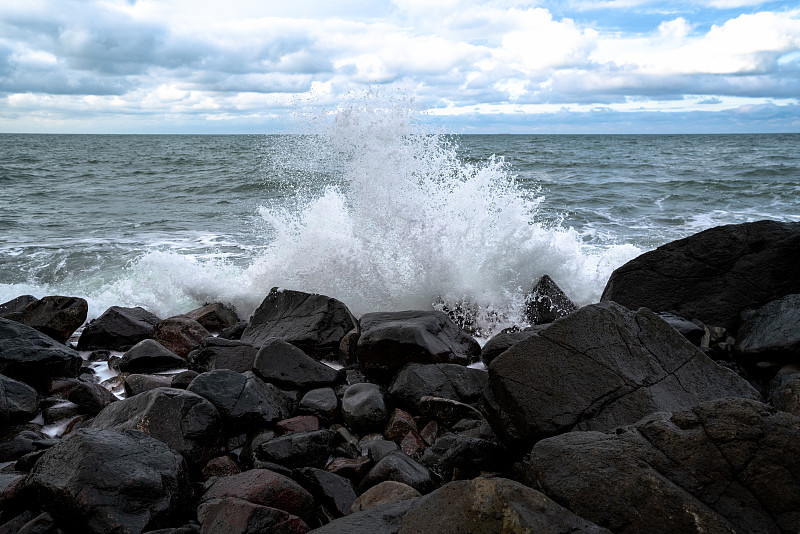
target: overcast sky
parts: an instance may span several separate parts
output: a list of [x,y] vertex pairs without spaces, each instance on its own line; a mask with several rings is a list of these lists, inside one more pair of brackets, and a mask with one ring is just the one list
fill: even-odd
[[292,110],[317,106],[332,110],[348,96],[368,88],[413,97],[430,121],[455,132],[565,133],[800,132],[800,5],[797,1],[721,0],[553,0],[536,2],[457,0],[396,0],[390,3],[361,0],[0,0],[0,132],[175,133],[261,133],[290,131]]

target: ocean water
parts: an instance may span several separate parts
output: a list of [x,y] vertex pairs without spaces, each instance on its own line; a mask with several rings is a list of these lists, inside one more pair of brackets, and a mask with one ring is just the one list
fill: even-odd
[[83,296],[90,302],[90,319],[112,305],[143,306],[163,317],[183,312],[207,302],[223,300],[247,318],[273,286],[323,293],[343,300],[357,316],[367,311],[458,306],[476,317],[484,335],[525,320],[520,316],[525,294],[541,275],[549,274],[579,305],[597,301],[612,270],[646,250],[716,225],[767,219],[800,222],[800,134],[752,135],[455,135],[429,129],[411,110],[348,108],[336,113],[318,130],[304,134],[227,136],[0,135],[0,303],[23,294]]

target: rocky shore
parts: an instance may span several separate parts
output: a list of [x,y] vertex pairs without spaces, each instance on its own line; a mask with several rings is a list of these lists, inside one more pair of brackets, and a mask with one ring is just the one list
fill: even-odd
[[84,326],[88,307],[81,297],[21,297],[0,305],[0,533],[338,533],[367,534],[539,532],[800,533],[800,239],[800,223],[760,222],[714,228],[660,247],[615,270],[599,303],[577,308],[548,276],[536,283],[528,298],[529,328],[501,332],[482,346],[441,311],[374,312],[355,318],[345,304],[327,296],[274,287],[250,319],[242,320],[222,303],[213,303],[176,317],[160,318],[141,308],[112,307]]

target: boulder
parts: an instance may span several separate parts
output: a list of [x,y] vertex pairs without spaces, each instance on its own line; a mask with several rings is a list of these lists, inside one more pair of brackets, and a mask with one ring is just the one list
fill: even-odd
[[91,415],[96,415],[111,403],[117,401],[116,396],[104,387],[90,380],[81,378],[75,386],[68,392],[67,399],[80,407],[81,412]]
[[290,468],[313,467],[324,467],[327,462],[333,447],[334,432],[330,430],[320,430],[307,432],[296,432],[264,441],[253,451],[257,466],[259,462],[269,462]]
[[306,467],[296,470],[292,476],[302,485],[310,491],[317,505],[325,508],[326,516],[336,518],[348,515],[357,496],[353,484],[346,478],[317,468]]
[[78,297],[56,296],[46,296],[39,300],[32,301],[16,315],[14,320],[33,328],[61,343],[65,343],[69,338],[86,320],[88,309],[88,304],[86,300]]
[[315,359],[335,359],[342,338],[357,325],[356,320],[344,304],[337,300],[323,295],[306,293],[278,288],[273,288],[251,318],[250,323],[243,333],[240,339],[259,348],[269,338],[280,338],[296,346]]
[[487,366],[498,356],[517,343],[537,334],[537,332],[548,325],[538,325],[536,326],[527,328],[523,330],[512,332],[502,332],[490,338],[482,348],[480,357],[482,362]]
[[442,481],[449,481],[455,478],[473,478],[483,472],[492,472],[500,470],[507,466],[509,458],[504,447],[496,442],[474,437],[450,433],[446,433],[437,439],[433,446],[427,448],[421,458],[420,463],[436,474]]
[[703,338],[706,332],[703,327],[689,320],[668,312],[658,312],[657,315],[690,341],[694,346],[701,346]]
[[613,301],[632,309],[646,307],[654,311],[666,311],[691,319],[698,319],[706,324],[735,329],[741,310],[758,307],[789,294],[800,293],[800,278],[795,274],[800,263],[800,222],[786,223],[771,221],[721,226],[669,243],[636,258],[615,270],[609,279],[602,296],[603,301]]
[[198,518],[201,523],[201,534],[260,534],[264,533],[277,534],[306,534],[310,529],[303,520],[280,509],[258,505],[241,499],[231,498],[209,500],[198,507]]
[[420,410],[423,415],[430,419],[434,419],[442,426],[447,428],[464,419],[475,420],[479,420],[483,419],[483,414],[477,409],[469,405],[452,400],[439,397],[425,396],[420,401]]
[[315,431],[320,429],[319,420],[316,416],[310,415],[302,415],[278,421],[275,425],[275,429],[278,434],[289,434],[294,432]]
[[0,426],[10,425],[27,422],[34,418],[38,413],[38,395],[36,391],[25,383],[12,379],[0,374]]
[[183,369],[187,367],[186,360],[166,348],[161,344],[151,339],[146,339],[141,341],[124,353],[118,365],[120,372],[143,374],[149,374],[177,369]]
[[525,307],[525,316],[531,325],[538,325],[550,323],[579,309],[566,295],[561,289],[548,275],[544,275],[539,280],[530,293],[526,298]]
[[635,421],[646,415],[657,411],[685,409],[703,401],[721,397],[761,398],[757,392],[743,379],[730,370],[716,364],[660,318],[645,308],[635,313],[615,303],[607,302],[588,306],[552,324],[537,335],[515,345],[493,361],[489,368],[489,387],[485,411],[494,430],[510,444],[529,444],[538,439],[572,430],[606,430]]
[[442,311],[403,311],[399,312],[380,312],[364,314],[360,320],[361,335],[358,340],[356,352],[359,363],[366,372],[386,376],[398,370],[408,363],[451,363],[466,365],[475,361],[480,353],[480,347],[476,340],[461,330]]
[[438,534],[459,534],[467,532],[474,534],[494,534],[500,532],[540,532],[569,534],[578,533],[609,533],[609,531],[576,515],[541,493],[511,480],[500,478],[477,478],[473,480],[452,482],[419,499],[404,517],[398,534],[424,534],[434,532]]
[[311,494],[292,479],[272,471],[264,469],[252,469],[238,474],[218,478],[202,497],[200,502],[205,502],[217,499],[234,498],[245,500],[255,504],[283,510],[295,516],[304,517],[310,516],[314,504],[314,500]]
[[172,451],[163,443],[138,431],[128,430],[121,432],[97,429],[80,429],[68,435],[39,459],[26,481],[26,489],[38,497],[39,506],[52,515],[58,523],[79,531],[102,534],[110,532],[138,533],[174,524],[187,510],[190,497],[190,484],[185,464],[180,455]]
[[800,369],[795,368],[790,372],[779,372],[772,380],[769,385],[767,392],[767,401],[778,410],[786,411],[794,414],[800,416]]
[[329,472],[340,475],[353,481],[359,481],[369,470],[373,466],[373,461],[368,457],[360,457],[356,458],[335,458],[328,463],[325,468]]
[[752,364],[762,361],[778,361],[800,363],[800,294],[791,294],[779,299],[772,301],[757,309],[744,311],[741,315],[741,322],[736,340],[735,351],[742,360]]
[[471,368],[455,364],[413,364],[408,364],[395,376],[389,388],[388,393],[392,401],[405,408],[414,411],[419,412],[421,408],[421,399],[426,396],[432,396],[450,399],[469,404],[475,404],[480,400],[482,390],[488,385],[488,373],[484,370]]
[[185,370],[171,376],[171,379],[169,385],[164,387],[170,387],[178,389],[187,389],[192,380],[200,374],[198,372],[191,370]]
[[219,337],[208,337],[200,343],[199,347],[188,354],[187,358],[189,369],[201,373],[217,369],[228,369],[242,373],[252,370],[257,350],[250,344],[235,340],[231,340]]
[[4,303],[0,304],[0,318],[8,319],[16,321],[27,306],[39,300],[32,295],[22,295]]
[[367,454],[375,463],[379,462],[382,458],[391,453],[399,450],[399,445],[393,441],[383,439],[381,435],[376,435],[378,439],[371,440],[366,444]]
[[416,504],[417,499],[409,499],[384,504],[342,517],[312,531],[315,534],[396,534],[402,523],[403,516]]
[[427,468],[404,453],[398,451],[387,454],[374,465],[362,480],[358,489],[362,493],[372,487],[384,481],[391,480],[404,483],[424,494],[433,489],[434,483],[431,473]]
[[249,324],[249,321],[243,320],[238,322],[234,325],[229,327],[220,332],[219,337],[222,338],[232,340],[240,340],[243,333]]
[[681,533],[686,532],[795,532],[800,530],[800,423],[798,416],[775,410],[761,403],[745,399],[720,399],[703,403],[685,411],[653,414],[632,425],[608,433],[592,432],[574,432],[542,440],[534,446],[524,466],[528,482],[581,516],[615,532]]
[[156,388],[127,399],[110,404],[97,415],[90,425],[90,428],[119,431],[134,429],[141,431],[165,443],[173,450],[182,454],[192,464],[203,465],[213,457],[217,449],[221,423],[219,413],[209,401],[198,395],[188,391],[169,388]]
[[172,377],[161,375],[132,374],[125,377],[123,383],[125,398],[131,398],[141,393],[158,388],[167,388],[172,387]]
[[201,325],[197,321],[184,317],[178,316],[165,319],[159,322],[154,328],[151,334],[152,338],[174,353],[185,358],[193,350],[199,347],[201,341],[212,335]]
[[334,369],[313,359],[300,349],[286,341],[278,338],[267,338],[262,341],[262,345],[256,356],[252,365],[254,373],[265,380],[286,387],[296,389],[309,389],[334,384],[339,378],[338,372]]
[[45,444],[49,445],[47,436],[41,432],[41,426],[32,424],[22,424],[24,425],[4,426],[0,426],[0,462],[6,462],[15,461],[32,452],[45,448]]
[[89,322],[82,332],[78,340],[77,349],[83,351],[101,349],[120,351],[126,351],[141,341],[149,337],[154,327],[160,320],[156,315],[140,307],[126,307],[112,306],[105,311],[97,318]]
[[333,389],[329,387],[310,390],[304,394],[299,404],[298,408],[300,412],[314,415],[326,421],[330,421],[334,420],[338,411],[338,399]]
[[372,487],[356,498],[351,507],[351,513],[355,513],[361,511],[385,504],[390,503],[417,498],[423,496],[420,492],[404,483],[391,480],[382,482]]
[[263,382],[251,372],[241,373],[226,369],[218,369],[198,375],[189,385],[187,391],[197,394],[211,402],[220,414],[227,433],[246,432],[260,429],[289,416],[291,411],[291,400],[274,386]]
[[5,319],[0,319],[0,373],[38,388],[43,388],[51,377],[72,377],[78,376],[83,361],[78,352],[56,341],[52,338],[30,327],[17,322]]
[[378,385],[364,382],[355,384],[348,387],[343,396],[341,408],[344,421],[355,432],[365,434],[371,431],[382,431],[389,415],[383,396]]
[[211,303],[183,314],[183,316],[196,321],[201,324],[204,328],[210,332],[218,334],[224,330],[237,324],[239,319],[235,311],[229,307],[221,303]]
[[204,480],[207,481],[213,477],[222,477],[234,475],[241,473],[241,471],[235,461],[230,455],[226,454],[212,459],[202,468],[201,473]]

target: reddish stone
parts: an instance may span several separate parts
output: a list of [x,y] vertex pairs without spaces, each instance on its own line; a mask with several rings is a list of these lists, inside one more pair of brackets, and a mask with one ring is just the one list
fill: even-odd
[[399,408],[395,408],[383,433],[386,438],[399,444],[410,431],[417,432],[417,426],[412,416],[407,412]]
[[206,492],[200,500],[204,502],[231,497],[245,500],[256,504],[283,510],[299,517],[308,517],[312,512],[314,501],[310,493],[295,482],[287,477],[266,469],[252,469],[239,474],[219,478]]
[[400,443],[400,449],[406,454],[412,458],[419,459],[425,451],[426,446],[424,442],[417,432],[410,430]]
[[354,328],[345,335],[340,342],[338,355],[341,362],[347,364],[357,363],[356,352],[357,343],[360,336],[358,329]]
[[324,470],[344,477],[357,482],[367,473],[372,466],[372,460],[366,456],[355,459],[345,458],[336,458],[329,463]]
[[206,534],[230,534],[234,533],[251,534],[266,532],[273,534],[304,534],[309,532],[309,526],[299,518],[282,510],[259,505],[243,500],[231,497],[220,499],[214,499],[201,504],[198,510],[198,518],[201,523],[201,533]]
[[225,329],[234,325],[240,320],[235,311],[221,303],[212,303],[183,314],[182,316],[195,320],[210,332],[218,333]]
[[295,432],[308,431],[316,431],[320,429],[319,420],[316,416],[310,415],[302,415],[280,421],[275,425],[279,434],[290,434]]
[[202,469],[202,474],[205,480],[207,480],[214,476],[228,476],[240,473],[240,470],[236,464],[230,456],[226,455],[211,459]]
[[201,341],[211,335],[201,324],[194,320],[186,317],[178,316],[162,320],[155,326],[152,332],[152,338],[171,351],[180,356],[185,358],[191,351],[199,346]]
[[431,420],[420,432],[420,436],[423,440],[428,446],[432,446],[435,442],[438,436],[438,424],[436,420]]

